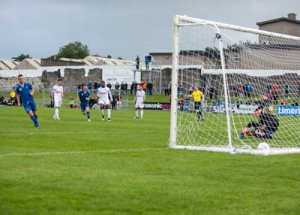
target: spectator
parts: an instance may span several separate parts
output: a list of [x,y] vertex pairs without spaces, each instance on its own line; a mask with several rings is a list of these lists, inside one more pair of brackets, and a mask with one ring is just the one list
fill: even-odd
[[87,86],[88,86],[89,93],[92,94],[93,88],[93,83],[90,81],[89,81]]
[[134,80],[131,85],[130,92],[131,95],[135,95],[137,90],[137,84]]
[[118,96],[114,95],[112,97],[112,103],[111,101],[112,107],[112,109],[115,110],[117,109],[117,106]]
[[139,70],[140,68],[140,58],[138,55],[136,58],[136,70]]
[[120,89],[120,85],[119,82],[116,82],[115,86],[115,90],[119,90]]
[[244,89],[245,95],[250,98],[253,90],[253,86],[249,83],[247,83],[246,85],[245,83]]
[[167,88],[165,92],[166,93],[166,97],[167,96],[171,95],[171,91],[172,85],[171,81],[170,81]]
[[243,97],[245,95],[244,88],[242,84],[241,83],[238,87],[239,95],[241,97]]
[[141,85],[143,90],[146,92],[147,88],[147,82],[145,80],[141,80],[143,81],[139,84]]
[[279,92],[280,88],[278,84],[277,83],[273,83],[275,84],[272,84],[271,89],[271,93],[274,101],[277,101],[279,96]]
[[289,95],[289,85],[285,85],[284,90],[285,88],[285,97],[287,97],[288,99]]
[[127,95],[128,88],[128,84],[124,82],[122,82],[121,85],[121,90],[123,95]]
[[93,90],[94,89],[95,90],[99,88],[99,86],[97,82],[94,82]]
[[147,87],[147,95],[151,95],[150,96],[152,95],[153,86],[152,82],[148,82]]
[[146,69],[148,72],[150,68],[150,64],[152,60],[152,56],[148,55],[146,56],[145,57],[145,61]]
[[209,90],[209,96],[210,100],[212,100],[215,94],[215,88],[214,87],[210,87]]

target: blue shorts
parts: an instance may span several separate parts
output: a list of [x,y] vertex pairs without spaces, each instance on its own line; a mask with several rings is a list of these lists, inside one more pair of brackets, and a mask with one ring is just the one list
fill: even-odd
[[36,105],[34,101],[26,101],[28,102],[24,102],[23,105],[24,109],[27,113],[30,112],[36,112]]
[[82,112],[86,111],[87,108],[89,108],[89,104],[87,103],[80,103],[80,107]]

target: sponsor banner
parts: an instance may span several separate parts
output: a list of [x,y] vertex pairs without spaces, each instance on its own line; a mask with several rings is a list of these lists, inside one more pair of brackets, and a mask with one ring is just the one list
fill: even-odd
[[256,105],[250,105],[240,104],[242,105],[237,106],[239,105],[234,105],[233,109],[232,107],[233,110],[231,110],[235,113],[240,114],[251,114],[255,112],[255,110],[259,107]]
[[170,110],[171,104],[169,103],[152,102],[145,102],[144,105],[144,109],[153,110]]
[[[233,113],[242,114],[250,114],[254,113],[256,109],[259,106],[255,105],[247,105],[243,104],[239,105],[234,104],[232,105],[231,106],[231,110]],[[224,113],[225,111],[225,106],[224,104],[221,104],[212,106],[210,107],[212,108],[208,108],[208,111],[211,112],[220,113]]]
[[278,115],[293,116],[300,116],[300,107],[298,106],[284,105],[286,106],[277,106],[276,109]]

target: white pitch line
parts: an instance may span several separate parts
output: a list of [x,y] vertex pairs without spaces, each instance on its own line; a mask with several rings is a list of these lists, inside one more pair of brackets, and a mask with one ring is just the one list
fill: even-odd
[[9,157],[16,157],[27,156],[31,157],[38,156],[42,156],[61,155],[71,155],[78,154],[97,153],[101,153],[105,154],[114,153],[119,153],[136,152],[155,151],[160,151],[168,149],[166,148],[141,148],[139,149],[118,149],[106,150],[86,151],[66,151],[40,152],[32,152],[16,153],[18,152],[12,153],[0,154],[0,158]]
[[[53,135],[66,135],[70,134],[73,135],[74,133],[79,134],[84,134],[82,135],[89,134],[99,134],[99,131],[63,131],[47,131],[39,130],[34,128],[32,128],[36,130],[28,131],[13,131],[1,132],[0,130],[0,135]],[[100,131],[103,133],[111,133],[110,131],[102,130]],[[126,130],[121,130],[118,132],[128,133],[128,131]]]

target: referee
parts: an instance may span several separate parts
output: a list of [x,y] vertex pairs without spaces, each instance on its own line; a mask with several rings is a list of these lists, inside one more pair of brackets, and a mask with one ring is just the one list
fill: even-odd
[[196,87],[195,87],[192,93],[192,98],[194,102],[196,115],[197,115],[197,119],[198,121],[203,120],[204,120],[204,117],[201,105],[202,100],[204,96],[203,92]]

